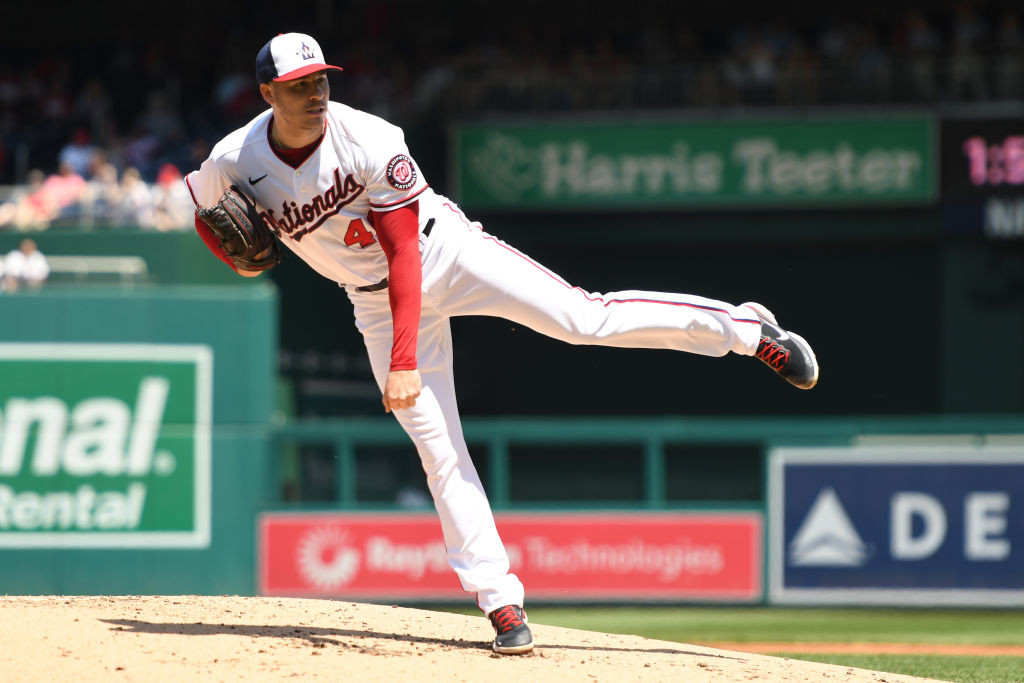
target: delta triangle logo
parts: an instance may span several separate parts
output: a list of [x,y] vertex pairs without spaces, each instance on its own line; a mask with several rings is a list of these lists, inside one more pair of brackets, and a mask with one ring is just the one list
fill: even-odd
[[861,539],[844,509],[834,489],[827,487],[821,490],[789,545],[789,565],[794,566],[821,566],[854,567],[863,565],[868,559],[869,549]]

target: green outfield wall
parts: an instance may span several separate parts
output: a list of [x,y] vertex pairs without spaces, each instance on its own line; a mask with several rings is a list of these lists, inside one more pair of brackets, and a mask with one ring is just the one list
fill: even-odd
[[180,594],[251,593],[253,584],[254,517],[269,492],[267,443],[274,405],[274,373],[277,344],[277,290],[271,285],[254,283],[240,286],[88,287],[49,286],[41,291],[0,295],[0,443],[0,591],[11,594]]
[[[92,229],[56,228],[30,233],[0,232],[0,256],[16,249],[23,238],[31,238],[45,256],[73,259],[63,270],[55,269],[51,274],[51,282],[73,284],[105,282],[112,284],[238,284],[238,277],[220,261],[213,257],[191,228],[174,232],[145,231],[133,228],[104,228],[100,226]],[[140,272],[132,271],[122,274],[114,258],[129,258],[145,268]],[[90,267],[89,257],[98,257],[109,260],[101,264],[104,268]]]

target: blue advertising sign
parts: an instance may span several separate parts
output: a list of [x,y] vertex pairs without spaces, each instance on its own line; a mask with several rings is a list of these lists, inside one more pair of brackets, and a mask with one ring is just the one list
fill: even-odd
[[1024,605],[1024,443],[1020,446],[959,447],[777,448],[769,455],[769,597],[774,603],[803,604],[964,605],[993,606]]

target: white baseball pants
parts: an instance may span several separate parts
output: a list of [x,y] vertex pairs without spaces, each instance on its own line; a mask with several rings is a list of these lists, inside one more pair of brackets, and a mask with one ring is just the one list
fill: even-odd
[[[442,526],[449,561],[466,591],[477,594],[477,603],[485,614],[507,604],[523,605],[524,589],[519,579],[509,571],[509,559],[496,528],[488,500],[465,443],[456,401],[449,319],[454,316],[478,315],[502,317],[564,342],[622,347],[670,349],[720,357],[729,352],[752,356],[759,341],[760,321],[750,309],[691,295],[637,291],[596,294],[572,287],[557,275],[482,230],[479,224],[470,222],[453,204],[444,204],[447,215],[439,216],[429,237],[420,236],[423,265],[422,309],[417,349],[423,390],[414,408],[395,411],[395,416],[416,445]],[[362,294],[348,288],[358,327],[364,338],[374,375],[382,390],[389,370],[393,333],[387,290]]]

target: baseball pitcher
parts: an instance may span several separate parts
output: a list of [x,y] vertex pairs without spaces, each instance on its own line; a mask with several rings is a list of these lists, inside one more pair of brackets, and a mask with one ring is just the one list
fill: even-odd
[[486,231],[451,200],[433,191],[407,148],[402,130],[382,119],[330,100],[329,70],[342,70],[325,62],[319,43],[307,34],[289,33],[275,36],[256,54],[256,78],[267,110],[217,143],[204,163],[184,179],[197,208],[196,229],[212,252],[243,276],[256,276],[279,262],[281,243],[317,272],[342,286],[351,302],[387,412],[393,413],[416,446],[441,523],[450,565],[495,628],[494,651],[505,654],[530,652],[534,644],[523,609],[525,588],[509,568],[509,561],[462,433],[454,384],[450,317],[471,315],[499,316],[566,343],[675,350],[710,356],[732,353],[755,357],[798,388],[811,389],[818,380],[818,365],[810,346],[799,336],[780,327],[770,310],[754,302],[737,305],[686,294],[640,291],[586,292]]

